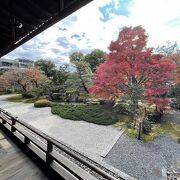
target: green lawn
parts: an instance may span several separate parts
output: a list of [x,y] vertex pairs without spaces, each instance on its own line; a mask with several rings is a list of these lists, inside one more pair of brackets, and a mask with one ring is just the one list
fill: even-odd
[[[153,126],[152,131],[148,134],[147,135],[143,134],[142,139],[145,141],[149,141],[153,140],[160,135],[166,135],[171,137],[175,139],[176,139],[180,138],[180,124],[174,122],[170,120],[165,120],[167,121],[163,121],[160,123],[153,124]],[[119,120],[114,124],[114,127],[121,129],[121,128],[126,127],[127,127],[128,122],[130,118],[131,117],[125,116],[120,116]],[[134,138],[137,137],[137,130],[132,128],[126,128],[126,134],[129,136]]]
[[38,100],[40,99],[44,99],[44,97],[41,97],[37,99],[38,98],[25,98],[21,96],[23,95],[19,94],[17,95],[16,95],[6,98],[7,101],[14,102],[18,102],[29,103],[33,103]]
[[57,103],[52,105],[52,113],[55,114],[59,115],[61,117],[66,119],[77,120],[82,120],[93,123],[103,125],[110,125],[115,123],[118,119],[117,115],[109,108],[105,106],[101,105],[97,105],[79,104],[67,104],[69,103],[61,104]]
[[152,130],[152,132],[147,135],[144,135],[143,139],[146,141],[154,140],[154,139],[160,135],[166,135],[172,137],[173,139],[177,139],[180,138],[180,124],[174,122],[168,121],[164,121],[166,122],[162,122],[158,124],[154,124]]

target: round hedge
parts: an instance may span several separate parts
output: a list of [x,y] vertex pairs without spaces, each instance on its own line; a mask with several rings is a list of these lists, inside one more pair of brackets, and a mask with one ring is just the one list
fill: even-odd
[[36,108],[43,107],[47,107],[51,106],[51,102],[49,100],[45,99],[40,99],[42,100],[39,100],[34,103],[34,107],[38,107]]

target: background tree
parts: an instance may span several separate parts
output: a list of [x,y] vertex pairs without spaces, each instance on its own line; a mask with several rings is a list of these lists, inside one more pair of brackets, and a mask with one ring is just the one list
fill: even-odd
[[65,83],[66,89],[66,91],[76,91],[80,92],[81,90],[82,85],[81,84],[81,80],[79,79],[79,75],[75,72],[72,73],[71,72],[68,78]]
[[106,54],[105,52],[99,49],[96,49],[91,52],[91,53],[86,55],[85,57],[85,61],[89,63],[90,65],[90,69],[91,67],[92,72],[95,72],[97,66],[98,66],[103,63],[104,63]]
[[7,91],[9,89],[10,85],[10,84],[7,79],[4,75],[0,75],[0,91]]
[[52,77],[54,73],[55,68],[55,64],[51,61],[49,60],[41,59],[35,62],[35,67],[37,67],[42,70],[47,77]]
[[167,41],[165,45],[161,46],[159,46],[156,50],[157,52],[161,52],[164,56],[168,57],[172,62],[176,64],[176,68],[174,72],[174,78],[171,83],[171,88],[170,97],[175,99],[171,102],[171,105],[173,108],[180,109],[180,51],[176,42],[174,43]]
[[64,85],[69,75],[68,65],[66,64],[61,66],[60,65],[59,69],[54,71],[53,79],[52,80],[55,85]]
[[30,96],[35,97],[37,98],[41,96],[48,95],[51,90],[52,86],[52,81],[44,75],[42,76],[41,77],[41,78],[38,82],[38,86],[37,86],[33,88],[29,91],[28,90],[28,94],[30,94]]
[[31,69],[11,69],[5,73],[3,74],[4,78],[8,81],[11,86],[19,86],[22,91],[25,92],[32,87],[34,83],[39,83],[37,82],[41,79],[42,75],[40,71],[40,70],[33,68]]
[[90,68],[89,63],[85,62],[84,55],[82,53],[78,52],[75,52],[70,55],[70,62],[75,66],[76,70],[76,72],[81,83],[81,85],[85,92],[89,93],[88,89],[91,83],[92,73],[91,69]]
[[176,65],[176,68],[174,74],[174,78],[176,85],[180,85],[180,50],[178,49],[178,45],[175,41],[175,43],[173,43],[169,41],[167,41],[165,45],[161,46],[158,46],[158,48],[156,48],[156,51],[161,53],[165,56],[172,60]]
[[106,61],[102,64],[96,69],[96,73],[93,81],[93,85],[91,89],[91,92],[102,97],[110,99],[116,100],[125,95],[129,97],[130,101],[131,101],[132,113],[135,114],[138,108],[138,101],[143,100],[152,104],[156,104],[159,109],[163,109],[166,104],[167,104],[168,100],[167,98],[163,98],[161,95],[169,91],[167,84],[168,80],[172,79],[172,71],[174,70],[175,66],[169,59],[165,58],[161,55],[153,54],[153,48],[146,48],[147,38],[148,37],[145,31],[142,27],[139,26],[135,27],[127,27],[123,28],[120,32],[117,41],[112,41],[109,47],[110,52],[107,56]]
[[27,79],[28,77],[34,87],[38,87],[38,82],[42,79],[42,75],[41,71],[37,68],[32,68],[28,69],[25,71],[27,76]]
[[31,83],[29,78],[26,75],[26,71],[23,69],[12,69],[14,70],[10,70],[4,74],[4,75],[8,81],[12,86],[17,86],[22,90],[20,91],[26,92]]
[[8,71],[8,69],[6,69],[2,68],[1,70],[0,68],[0,75],[4,75],[3,74]]

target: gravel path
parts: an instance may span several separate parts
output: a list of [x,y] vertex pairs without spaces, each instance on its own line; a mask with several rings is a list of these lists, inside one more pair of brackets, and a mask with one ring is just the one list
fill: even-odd
[[34,108],[33,104],[20,103],[16,103],[5,101],[3,100],[11,95],[4,95],[0,97],[0,107],[11,113],[16,116],[34,126],[42,131],[48,135],[73,147],[79,151],[93,157],[99,158],[101,159],[100,155],[104,152],[109,145],[113,144],[115,139],[120,135],[120,131],[111,126],[103,126],[85,122],[83,121],[77,121],[67,120],[60,117],[56,115],[51,114],[51,108],[48,107],[44,108]]
[[179,123],[180,125],[180,110],[170,110],[166,112],[163,117],[164,120],[168,120],[172,121],[176,123]]
[[151,142],[145,143],[143,143],[135,139],[133,139],[124,134],[123,134],[109,153],[106,157],[105,160],[106,163],[110,164],[116,168],[132,176],[135,178],[143,180],[162,180],[163,174],[163,170],[172,169],[176,170],[180,170],[180,145],[176,141],[169,137],[163,136],[162,136]]

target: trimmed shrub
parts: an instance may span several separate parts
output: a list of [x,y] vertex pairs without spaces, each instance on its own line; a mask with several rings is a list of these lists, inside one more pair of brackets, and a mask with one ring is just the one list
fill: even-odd
[[128,101],[126,102],[122,101],[118,101],[120,102],[116,102],[113,107],[114,111],[114,112],[119,113],[126,114],[130,114],[130,102]]
[[170,104],[171,107],[175,109],[180,110],[180,97],[178,98],[177,98],[173,100],[172,101]]
[[23,100],[23,98],[21,94],[16,94],[18,95],[14,95],[6,98],[7,101],[14,102],[22,102]]
[[110,109],[101,105],[82,104],[55,104],[53,105],[52,106],[52,113],[55,114],[59,115],[61,117],[66,119],[77,120],[82,120],[93,123],[97,124],[106,125],[110,125],[115,123],[118,119],[115,113]]
[[150,121],[154,123],[160,123],[162,115],[160,112],[157,111],[153,113],[148,115],[148,121]]
[[80,93],[80,95],[78,97],[78,102],[83,103],[84,103],[88,100],[87,99],[91,98],[91,95],[86,93]]
[[14,92],[13,91],[9,89],[8,90],[2,91],[0,91],[0,95],[10,94]]
[[150,121],[146,120],[144,120],[143,123],[142,130],[144,134],[149,134],[151,131],[152,127],[152,123]]
[[75,90],[73,91],[66,91],[65,95],[66,97],[65,96],[66,102],[78,102],[79,92]]
[[38,107],[36,108],[43,107],[50,107],[51,106],[51,102],[49,100],[45,99],[40,99],[42,100],[39,100],[34,103],[34,107]]
[[30,92],[32,91],[28,91],[26,92],[22,92],[22,97],[27,98],[33,98],[35,96]]

